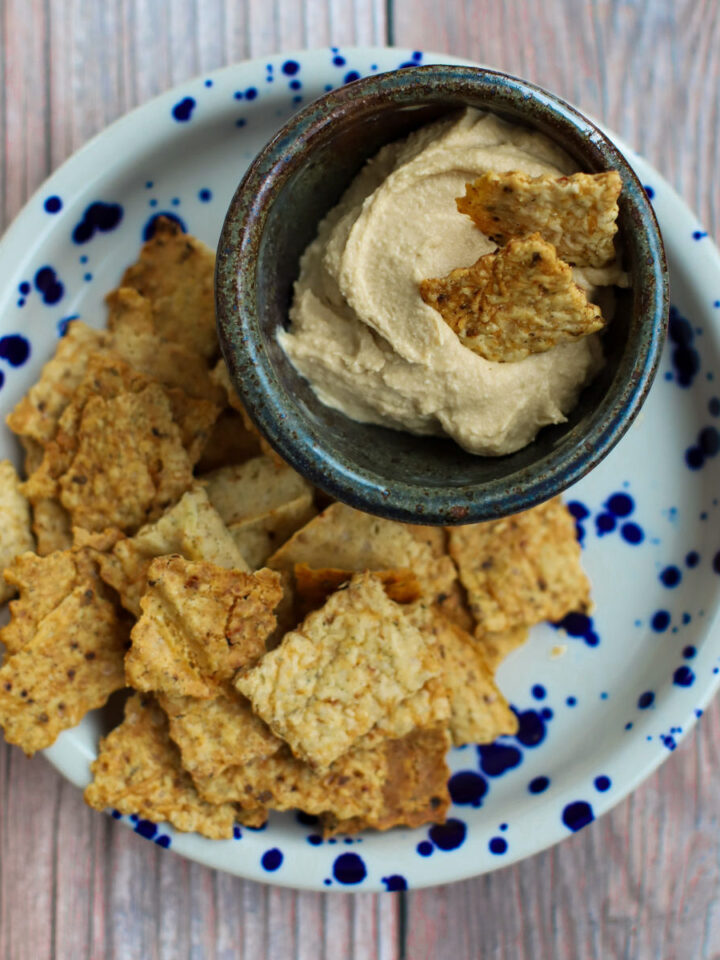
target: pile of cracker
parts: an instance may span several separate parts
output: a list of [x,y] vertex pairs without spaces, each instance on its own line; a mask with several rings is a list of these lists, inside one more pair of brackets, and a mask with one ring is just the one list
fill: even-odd
[[517,730],[517,718],[494,682],[495,667],[535,623],[589,607],[589,585],[581,569],[573,520],[559,499],[507,520],[447,530],[388,522],[327,500],[263,444],[246,417],[218,354],[213,311],[213,256],[204,246],[164,221],[108,299],[108,324],[101,332],[73,321],[39,379],[7,419],[25,451],[24,482],[7,461],[0,466],[0,563],[5,568],[2,600],[10,599],[10,621],[0,632],[6,655],[0,671],[0,722],[7,740],[32,755],[120,691],[125,691],[124,720],[100,741],[85,799],[96,809],[112,808],[217,839],[232,836],[234,822],[260,827],[270,811],[296,809],[320,817],[326,835],[444,821],[449,803],[446,752],[451,745],[488,742]]
[[[488,172],[466,186],[465,196],[456,199],[457,210],[468,217],[499,249],[480,257],[472,266],[455,268],[446,277],[425,279],[419,286],[423,300],[437,310],[467,348],[492,362],[515,362],[600,331],[606,323],[599,306],[588,301],[585,289],[576,280],[592,286],[598,270],[614,265],[614,283],[627,283],[616,262],[615,239],[622,181],[617,171],[556,177],[546,174],[533,177],[517,171]],[[582,276],[572,269],[583,268]]]

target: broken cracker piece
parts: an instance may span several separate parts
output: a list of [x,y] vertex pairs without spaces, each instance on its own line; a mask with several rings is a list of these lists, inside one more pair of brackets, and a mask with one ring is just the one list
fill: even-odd
[[528,640],[529,632],[527,626],[520,626],[501,633],[484,633],[481,629],[476,632],[476,640],[481,645],[491,671],[495,672],[502,662],[512,651],[525,644]]
[[324,814],[322,818],[324,836],[329,837],[339,834],[354,834],[368,828],[382,831],[397,826],[417,827],[427,823],[441,823],[445,821],[450,802],[447,784],[450,774],[445,757],[450,745],[449,734],[442,728],[416,730],[403,739],[389,741],[386,746],[388,774],[383,787],[383,803],[378,813],[345,819],[335,814]]
[[239,413],[230,407],[226,407],[220,413],[213,426],[196,467],[198,474],[202,475],[223,467],[237,465],[260,454],[260,443],[256,433],[247,430]]
[[[17,557],[27,551],[32,551],[35,545],[30,526],[30,508],[27,500],[20,491],[20,481],[13,465],[6,459],[0,462],[0,573],[12,565]],[[13,583],[0,578],[0,604],[4,603],[15,594]]]
[[495,243],[502,245],[512,238],[537,231],[547,241],[555,246],[560,257],[572,265],[602,267],[611,262],[615,256],[614,237],[617,231],[618,199],[623,185],[618,171],[608,171],[597,174],[577,173],[559,178],[546,174],[536,177],[513,171],[505,173],[487,172],[472,183],[467,183],[465,196],[456,200],[459,212],[469,215],[481,230]]
[[247,412],[244,405],[232,383],[227,366],[222,357],[213,369],[211,376],[215,383],[223,387],[226,393],[228,403],[230,407],[240,414],[243,421],[244,429],[249,433],[255,436],[262,454],[272,459],[275,463],[284,464],[285,462],[259,431]]
[[244,520],[266,514],[277,507],[300,498],[306,498],[308,503],[312,503],[312,487],[303,477],[286,464],[276,462],[267,456],[258,456],[241,464],[222,468],[199,479],[206,487],[210,501],[228,526]]
[[334,593],[320,610],[310,614],[296,630],[286,634],[278,648],[267,653],[259,664],[241,674],[235,681],[236,688],[251,700],[254,709],[297,756],[316,768],[326,768],[399,704],[440,671],[434,646],[406,619],[400,606],[389,600],[379,580],[367,573],[355,575],[346,589]]
[[15,653],[6,659],[0,671],[0,725],[4,730],[6,740],[21,747],[29,755],[51,745],[62,731],[78,724],[86,713],[103,705],[111,694],[125,685],[123,658],[128,642],[128,623],[119,617],[115,605],[106,596],[101,581],[95,580],[91,586],[86,583],[76,587],[49,613],[40,620],[32,637]]
[[[306,564],[294,564],[295,587],[297,596],[297,610],[302,620],[311,612],[320,608],[327,600],[329,596],[352,579],[353,572],[334,568],[314,569]],[[381,582],[388,597],[396,603],[407,604],[418,600],[421,594],[420,584],[414,574],[408,570],[373,571],[373,576]]]
[[291,536],[314,517],[317,512],[313,502],[312,493],[307,492],[286,503],[281,504],[266,513],[231,523],[228,529],[241,553],[246,559],[251,569],[258,569],[266,564],[269,557]]
[[200,798],[188,773],[182,769],[179,751],[169,736],[167,718],[151,697],[135,693],[126,703],[124,721],[100,742],[97,759],[90,766],[94,777],[84,794],[85,801],[94,809],[101,810],[111,807],[125,814],[134,814],[152,821],[167,821],[180,831],[195,832],[214,839],[232,838],[236,811],[231,804],[211,805]]
[[603,329],[604,321],[599,307],[588,302],[585,292],[574,282],[571,268],[559,259],[552,245],[536,233],[521,239],[514,239],[496,253],[486,255],[470,268],[453,270],[447,277],[422,281],[420,289],[424,300],[438,311],[467,348],[492,362],[517,362],[532,354],[544,352],[561,343],[574,341]]
[[573,610],[585,612],[590,609],[590,586],[580,564],[580,548],[576,536],[574,519],[560,499],[556,498],[529,510],[500,520],[449,528],[449,547],[468,595],[468,601],[481,633],[505,632],[524,625],[529,626],[543,620],[557,621]]
[[216,695],[219,684],[230,677],[240,668],[256,661],[264,652],[266,638],[275,626],[273,611],[281,596],[279,577],[268,569],[252,574],[223,568],[209,562],[190,562],[177,555],[154,559],[147,570],[148,588],[141,600],[142,615],[132,630],[132,646],[126,657],[126,673],[129,684],[139,691],[157,691],[175,695],[210,698]]
[[205,489],[196,485],[184,494],[178,502],[154,523],[142,527],[132,538],[120,539],[110,553],[102,551],[97,556],[101,577],[119,593],[123,606],[137,617],[141,616],[140,599],[146,588],[148,567],[154,558],[176,553],[190,561],[207,561],[224,568],[247,571],[248,567],[233,538],[208,499]]
[[170,725],[170,736],[180,749],[183,767],[194,777],[215,777],[228,767],[247,764],[271,755],[281,748],[282,742],[275,737],[263,721],[254,714],[248,700],[227,683],[222,685],[214,699],[208,700],[159,694],[158,701],[167,714]]
[[209,359],[218,353],[214,303],[214,253],[200,241],[185,233],[179,225],[167,218],[160,217],[155,221],[153,237],[143,245],[138,261],[126,269],[120,286],[133,288],[152,303],[154,332],[164,338],[181,345],[193,353]]

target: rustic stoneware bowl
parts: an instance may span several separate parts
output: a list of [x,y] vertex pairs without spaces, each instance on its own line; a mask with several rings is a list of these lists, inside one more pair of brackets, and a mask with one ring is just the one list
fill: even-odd
[[[645,191],[625,158],[596,126],[563,101],[525,81],[485,69],[434,64],[372,76],[329,93],[293,116],[258,156],[239,185],[227,213],[218,248],[216,291],[220,343],[234,383],[258,429],[294,468],[331,495],[362,510],[407,522],[446,524],[481,521],[527,509],[567,488],[601,461],[628,429],[643,403],[655,374],[665,334],[668,308],[667,275],[662,239]],[[624,183],[619,203],[619,236],[631,284],[629,290],[618,292],[616,314],[604,337],[606,363],[600,375],[586,388],[566,423],[542,429],[532,444],[514,454],[495,459],[468,454],[450,440],[422,437],[354,421],[322,404],[288,360],[277,341],[277,330],[286,324],[301,253],[316,234],[319,221],[334,206],[366,160],[386,144],[439,117],[470,104],[541,131],[560,144],[584,171],[618,170]]]

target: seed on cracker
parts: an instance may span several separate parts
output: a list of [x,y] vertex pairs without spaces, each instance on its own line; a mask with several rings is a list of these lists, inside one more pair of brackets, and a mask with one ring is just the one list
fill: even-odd
[[[30,524],[30,508],[27,500],[20,491],[20,480],[12,464],[4,459],[0,464],[0,575],[5,568],[10,567],[18,556],[28,551],[32,551],[35,546]],[[13,585],[0,577],[0,605],[14,595]]]
[[574,282],[571,268],[559,259],[552,245],[546,242],[537,233],[522,239],[512,240],[495,254],[484,255],[473,267],[454,270],[447,277],[422,281],[420,290],[424,300],[437,310],[466,347],[488,360],[498,362],[517,362],[531,354],[544,352],[563,342],[570,342],[600,330],[605,325],[599,306],[589,303],[583,290]]
[[458,211],[470,216],[480,229],[495,243],[502,245],[512,238],[537,231],[547,241],[555,246],[560,257],[573,265],[599,267],[607,265],[615,257],[614,238],[617,231],[618,201],[622,186],[620,175],[615,171],[593,174],[579,173],[558,178],[546,174],[534,178],[516,171],[504,173],[487,172],[466,187],[466,196],[457,199]]
[[281,748],[282,742],[275,737],[261,719],[254,714],[248,700],[241,695],[228,683],[221,686],[216,697],[210,700],[164,694],[158,694],[158,701],[167,714],[170,725],[170,736],[180,749],[183,767],[194,777],[215,777],[228,767],[248,764],[271,755]]
[[97,557],[102,578],[119,593],[123,605],[138,618],[141,614],[140,599],[146,588],[148,567],[154,558],[176,553],[189,561],[207,561],[226,569],[247,571],[248,567],[234,540],[210,502],[204,487],[194,486],[155,523],[144,526],[132,538],[120,539],[112,548],[112,552],[101,551]]
[[[306,564],[294,564],[295,587],[297,596],[297,609],[302,620],[309,613],[320,608],[327,600],[329,596],[352,579],[353,571],[332,568],[314,569]],[[405,604],[411,603],[419,599],[421,594],[420,584],[411,570],[385,570],[373,572],[373,576],[381,582],[388,597],[396,603]]]
[[129,684],[138,690],[207,698],[215,696],[219,683],[228,679],[240,668],[256,661],[264,651],[266,638],[276,624],[273,610],[282,595],[277,574],[266,570],[253,574],[223,568],[209,562],[189,562],[178,556],[155,558],[148,568],[148,588],[141,600],[142,615],[132,630],[132,646],[126,657],[126,673]]
[[178,225],[166,218],[158,218],[153,236],[143,247],[138,261],[126,269],[122,279],[122,287],[131,287],[152,302],[154,332],[160,336],[206,358],[217,354],[217,342],[214,305],[214,253],[198,240],[184,233]]
[[368,573],[355,575],[347,588],[332,595],[321,609],[309,615],[297,629],[285,635],[279,647],[267,653],[259,664],[237,677],[236,687],[251,700],[255,712],[286,742],[297,757],[320,769],[329,766],[393,709],[440,671],[434,647],[404,616],[402,608],[388,598],[380,581]]
[[110,694],[124,686],[123,657],[128,643],[128,625],[118,614],[115,605],[105,594],[103,584],[97,579],[89,578],[69,592],[52,610],[40,619],[31,638],[26,640],[17,652],[8,657],[0,670],[0,725],[4,730],[6,740],[21,747],[29,755],[52,744],[62,731],[78,724],[86,713],[104,705]]
[[98,755],[91,767],[94,779],[85,790],[84,798],[93,809],[102,810],[111,807],[125,814],[134,814],[152,821],[167,821],[180,831],[196,832],[215,839],[232,837],[236,811],[231,804],[211,805],[200,798],[188,773],[182,769],[179,751],[169,736],[167,718],[150,696],[135,693],[126,703],[124,721],[100,742]]
[[587,611],[589,607],[589,584],[580,564],[580,547],[576,538],[574,519],[558,497],[528,511],[495,521],[455,527],[449,530],[450,552],[458,567],[461,579],[467,591],[470,606],[480,631],[494,633],[534,624],[544,620],[558,621],[571,611]]
[[450,800],[447,784],[450,774],[445,757],[450,744],[449,732],[441,727],[432,729],[420,729],[399,740],[388,741],[385,749],[387,757],[387,777],[383,785],[382,807],[377,812],[346,819],[336,813],[327,813],[322,817],[324,835],[353,834],[369,828],[382,831],[397,826],[417,827],[427,823],[441,823],[445,821]]

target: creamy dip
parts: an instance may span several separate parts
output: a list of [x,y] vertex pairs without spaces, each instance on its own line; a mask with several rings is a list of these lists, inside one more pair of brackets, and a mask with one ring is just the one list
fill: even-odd
[[[489,362],[465,347],[437,311],[421,300],[419,282],[471,264],[496,248],[468,217],[457,212],[455,198],[464,194],[465,184],[487,171],[519,170],[533,176],[547,173],[562,177],[578,169],[568,156],[543,135],[505,122],[493,115],[471,109],[428,126],[382,149],[363,169],[320,225],[318,235],[303,254],[290,313],[291,330],[279,332],[280,343],[298,371],[306,377],[321,401],[355,419],[426,435],[447,434],[472,454],[497,455],[512,453],[530,442],[542,426],[564,421],[583,388],[604,362],[598,334],[510,363]],[[574,270],[576,281],[608,312],[596,287],[619,282],[617,265],[602,269]]]

